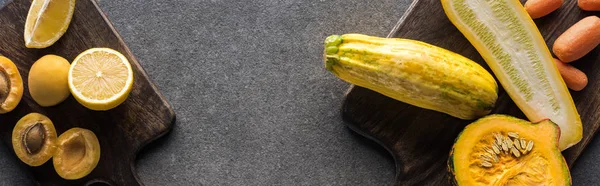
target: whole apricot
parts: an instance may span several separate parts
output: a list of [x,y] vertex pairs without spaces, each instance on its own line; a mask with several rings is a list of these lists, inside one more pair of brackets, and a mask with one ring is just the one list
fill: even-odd
[[55,55],[45,55],[34,63],[31,67],[28,78],[28,86],[30,94],[35,102],[44,107],[54,106],[65,100],[70,94],[67,79],[68,81],[68,72],[70,68],[70,63],[65,58]]

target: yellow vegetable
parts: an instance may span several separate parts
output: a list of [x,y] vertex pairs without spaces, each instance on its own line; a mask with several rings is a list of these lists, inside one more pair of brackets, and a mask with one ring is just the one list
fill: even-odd
[[474,119],[489,114],[497,99],[497,85],[491,74],[478,64],[465,57],[442,48],[419,41],[395,38],[382,38],[358,34],[330,35],[325,41],[325,65],[327,69],[341,79],[350,83],[373,90],[391,98],[419,107],[442,112],[461,119]]
[[535,24],[519,0],[498,0],[490,1],[468,0],[442,0],[441,3],[448,18],[471,43],[481,55],[513,101],[528,118],[532,122],[540,121],[548,118],[560,126],[561,132],[559,147],[563,150],[579,142],[582,138],[583,131],[580,117],[570,94],[555,64],[552,56],[543,38]]
[[465,186],[512,185],[521,185],[526,186],[535,185],[560,186],[571,185],[571,176],[568,166],[557,145],[560,134],[560,129],[556,124],[548,120],[533,123],[510,116],[497,114],[484,117],[466,126],[457,138],[450,154],[448,165],[455,185]]

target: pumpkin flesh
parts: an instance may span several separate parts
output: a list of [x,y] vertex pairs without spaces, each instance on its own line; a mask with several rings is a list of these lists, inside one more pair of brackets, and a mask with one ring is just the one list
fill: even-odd
[[[453,148],[449,162],[449,166],[454,176],[454,180],[457,185],[571,185],[571,179],[568,167],[558,147],[558,140],[560,132],[558,126],[549,120],[544,120],[537,123],[531,123],[527,121],[508,116],[500,115],[490,115],[479,120],[467,126],[461,133],[457,139]],[[491,148],[491,144],[496,143],[497,139],[496,134],[507,137],[504,139],[518,139],[517,143],[521,144],[519,139],[524,139],[528,142],[530,141],[534,144],[530,151],[520,150],[518,157],[509,150],[508,152],[501,149],[499,154],[496,154],[497,161],[492,160],[488,161],[493,165],[489,167],[482,166],[486,158],[482,158],[482,156],[489,156],[489,151],[486,147]],[[509,137],[508,132],[519,134],[518,138]],[[522,148],[513,147],[517,149],[524,149]]]

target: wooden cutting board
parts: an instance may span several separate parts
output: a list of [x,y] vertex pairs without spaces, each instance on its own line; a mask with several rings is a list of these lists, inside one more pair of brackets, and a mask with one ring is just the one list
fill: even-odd
[[[46,49],[28,49],[24,47],[23,34],[24,23],[30,4],[30,0],[14,0],[0,10],[0,54],[9,58],[15,62],[24,81],[25,92],[21,101],[17,108],[8,114],[0,115],[0,139],[12,150],[11,137],[13,127],[20,118],[31,112],[38,112],[46,115],[52,120],[59,135],[63,132],[73,127],[85,128],[93,131],[99,139],[101,150],[101,157],[97,166],[91,174],[79,180],[69,181],[60,178],[53,169],[52,160],[39,167],[30,167],[23,163],[27,167],[37,185],[86,185],[92,183],[96,185],[141,185],[134,168],[134,161],[139,150],[146,145],[168,132],[172,128],[175,118],[173,110],[150,79],[94,0],[78,0],[72,21],[68,30],[58,42]],[[54,54],[62,56],[71,62],[80,52],[93,47],[108,47],[116,50],[124,54],[132,64],[135,80],[129,98],[121,105],[109,111],[94,111],[87,109],[81,105],[71,96],[64,102],[54,107],[42,108],[33,101],[27,89],[27,81],[29,68],[38,59],[47,54]]]
[[[397,101],[370,90],[356,86],[352,86],[347,94],[342,107],[342,115],[349,128],[379,143],[389,151],[395,159],[396,169],[395,185],[450,185],[447,168],[447,160],[453,143],[459,132],[471,121],[461,120],[442,113],[423,109]],[[415,0],[393,30],[387,37],[399,37],[420,40],[445,48],[463,55],[477,62],[483,66],[491,73],[490,69],[475,49],[468,41],[450,22],[444,13],[439,0]],[[600,124],[600,53],[598,47],[588,55],[572,64],[587,74],[589,79],[589,84],[585,89],[579,92],[571,92],[583,123],[583,138],[581,142],[563,152],[567,162],[571,167],[596,132]],[[576,0],[565,1],[561,9],[535,21],[550,48],[557,37],[573,24],[585,16],[594,15],[600,16],[600,12],[586,12],[579,9]],[[504,90],[500,90],[498,101],[493,113],[507,114],[526,119],[524,115],[512,101]]]

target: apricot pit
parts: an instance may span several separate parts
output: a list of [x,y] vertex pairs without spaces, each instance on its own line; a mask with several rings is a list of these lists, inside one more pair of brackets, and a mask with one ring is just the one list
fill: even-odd
[[0,56],[0,114],[6,113],[11,111],[16,108],[20,101],[22,97],[23,91],[23,84],[21,76],[15,64],[9,59],[3,56]]
[[66,131],[58,137],[58,147],[54,154],[53,161],[54,167],[59,176],[68,180],[75,180],[86,176],[94,170],[97,165],[100,158],[100,145],[96,136],[91,130],[76,127]]
[[52,122],[48,117],[38,113],[30,113],[19,120],[13,130],[12,137],[12,142],[13,148],[18,158],[26,164],[30,166],[40,166],[49,160],[53,155],[56,149],[57,135],[56,131]]

